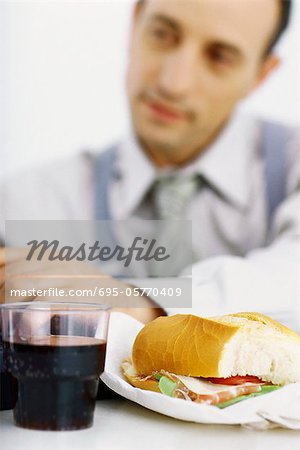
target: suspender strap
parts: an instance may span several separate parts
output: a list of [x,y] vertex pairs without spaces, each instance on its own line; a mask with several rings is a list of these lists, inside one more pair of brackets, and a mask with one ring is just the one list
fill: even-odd
[[95,220],[111,220],[111,214],[109,202],[110,192],[110,186],[114,176],[114,165],[116,153],[116,147],[112,147],[96,156],[94,171],[95,179]]
[[107,244],[113,247],[116,243],[116,239],[112,225],[110,221],[112,218],[110,207],[110,189],[115,173],[115,160],[117,147],[112,147],[97,155],[95,160],[94,173],[95,197],[94,196],[95,220],[102,220],[101,231],[101,236]]
[[268,218],[271,220],[276,209],[284,199],[286,195],[286,184],[288,168],[287,165],[287,145],[290,135],[290,131],[288,128],[281,125],[268,122],[264,122],[262,132],[262,145],[261,147],[265,170],[266,195],[268,211]]

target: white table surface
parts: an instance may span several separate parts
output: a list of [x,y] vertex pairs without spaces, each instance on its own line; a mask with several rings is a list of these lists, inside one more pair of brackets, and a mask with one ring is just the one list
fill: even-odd
[[86,430],[63,432],[48,432],[27,430],[13,426],[12,411],[0,411],[0,450],[102,450],[127,450],[188,450],[192,449],[227,450],[300,450],[300,431],[277,429],[266,431],[253,431],[237,426],[224,426],[202,425],[184,422],[155,413],[126,400],[109,400],[97,402],[94,424],[92,428]]

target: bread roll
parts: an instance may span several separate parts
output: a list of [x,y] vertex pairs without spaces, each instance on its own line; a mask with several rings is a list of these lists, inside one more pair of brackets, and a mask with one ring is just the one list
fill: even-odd
[[134,370],[137,374],[146,376],[154,372],[164,370],[175,374],[196,377],[210,377],[225,378],[237,375],[241,376],[250,375],[256,376],[267,382],[280,385],[300,381],[300,336],[294,332],[270,318],[258,313],[237,313],[220,317],[204,318],[191,315],[176,315],[168,317],[160,317],[146,325],[137,336],[134,343],[132,353],[132,359]]

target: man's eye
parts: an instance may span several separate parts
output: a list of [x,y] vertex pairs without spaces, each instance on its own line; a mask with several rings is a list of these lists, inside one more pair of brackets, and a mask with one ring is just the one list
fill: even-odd
[[175,33],[170,30],[163,27],[157,26],[150,28],[149,33],[149,35],[152,41],[158,44],[165,46],[172,45],[176,43],[177,41],[177,37]]
[[209,59],[214,63],[221,66],[230,66],[234,64],[234,60],[233,56],[229,53],[223,50],[219,49],[211,49],[208,53]]

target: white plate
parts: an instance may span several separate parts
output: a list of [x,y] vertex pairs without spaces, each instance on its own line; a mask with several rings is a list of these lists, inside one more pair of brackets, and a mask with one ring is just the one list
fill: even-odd
[[294,429],[300,429],[300,383],[289,385],[277,391],[258,397],[243,401],[232,406],[222,409],[212,406],[199,404],[169,397],[158,393],[147,391],[132,387],[124,378],[120,368],[121,361],[130,356],[132,345],[137,334],[143,325],[126,315],[119,313],[112,313],[111,318],[105,372],[101,378],[109,387],[120,395],[145,407],[157,412],[180,420],[211,424],[236,424],[245,425],[255,428],[272,428],[276,425]]

